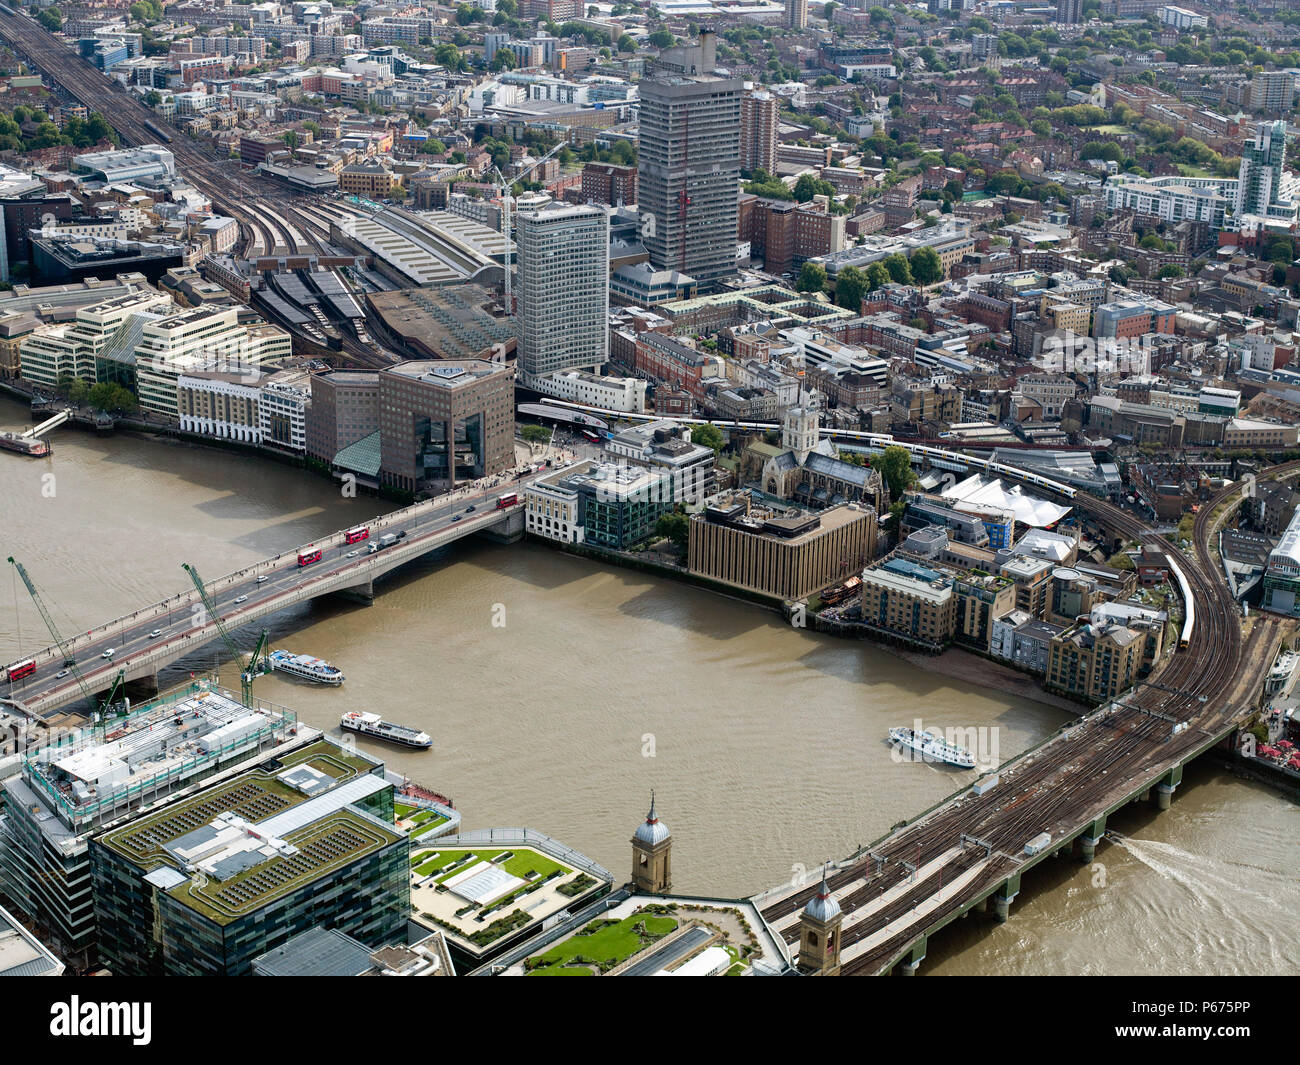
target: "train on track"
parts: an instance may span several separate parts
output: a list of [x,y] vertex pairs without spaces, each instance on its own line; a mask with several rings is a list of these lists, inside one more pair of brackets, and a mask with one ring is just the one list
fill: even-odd
[[1183,650],[1188,649],[1195,625],[1195,601],[1189,584],[1185,575],[1172,556],[1166,552],[1166,557],[1171,571],[1177,580],[1184,603],[1185,611],[1185,617],[1180,636],[1179,648]]
[[[929,464],[941,467],[959,465],[969,470],[996,476],[1003,476],[1071,500],[1077,499],[1078,490],[1059,481],[1005,464],[943,448],[913,443],[890,435],[852,430],[826,429],[824,434],[835,439],[843,439],[864,444],[869,448],[904,447],[913,457],[924,458]],[[654,421],[658,416],[617,412],[542,396],[541,402],[571,409],[593,412],[634,421]],[[741,430],[770,431],[780,427],[773,423],[693,418],[673,418],[691,424],[712,424]]]

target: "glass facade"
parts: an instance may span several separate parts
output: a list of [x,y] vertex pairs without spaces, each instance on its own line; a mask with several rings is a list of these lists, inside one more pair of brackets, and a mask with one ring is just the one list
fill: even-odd
[[346,812],[382,830],[386,843],[368,849],[325,875],[303,880],[290,891],[270,895],[265,903],[229,920],[196,905],[190,892],[195,886],[213,888],[197,875],[167,891],[144,880],[147,871],[97,840],[91,845],[95,900],[102,956],[115,975],[249,975],[253,959],[304,931],[320,926],[338,929],[373,947],[404,939],[410,908],[409,841],[392,827],[393,789],[389,787],[364,801],[369,813],[352,806]]

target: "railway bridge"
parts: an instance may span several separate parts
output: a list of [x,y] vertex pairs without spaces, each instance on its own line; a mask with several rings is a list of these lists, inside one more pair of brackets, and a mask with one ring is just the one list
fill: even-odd
[[[1170,805],[1188,762],[1228,739],[1248,720],[1282,634],[1279,619],[1260,616],[1244,638],[1238,610],[1213,560],[1209,546],[1218,528],[1244,495],[1245,484],[1234,484],[1220,491],[1197,515],[1191,555],[1177,559],[1196,621],[1186,633],[1187,643],[1152,680],[1076,720],[1045,741],[838,864],[826,880],[836,904],[837,972],[847,974],[915,973],[925,957],[930,936],[973,911],[991,912],[1005,921],[1025,875],[1047,858],[1071,852],[1091,863],[1110,816],[1127,803],[1154,798],[1162,810]],[[803,883],[780,886],[754,897],[765,919],[795,954],[800,942],[803,909],[821,888]],[[1127,539],[1153,542],[1158,538],[1138,518],[1103,501],[1078,494],[1075,504]],[[1300,473],[1300,462],[1272,470],[1274,476]]]

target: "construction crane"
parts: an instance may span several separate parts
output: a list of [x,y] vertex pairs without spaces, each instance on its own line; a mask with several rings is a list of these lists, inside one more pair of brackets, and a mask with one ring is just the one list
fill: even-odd
[[239,667],[243,702],[247,706],[252,706],[252,683],[256,676],[267,671],[265,663],[269,638],[268,630],[263,629],[257,644],[245,664],[245,658],[212,601],[197,570],[193,565],[186,563],[182,565],[190,577],[208,614],[213,620],[230,653]]
[[124,669],[119,670],[102,702],[96,699],[78,665],[75,656],[71,651],[37,589],[23,565],[10,556],[7,561],[14,566],[26,587],[55,643],[63,656],[63,667],[71,672],[90,706],[106,717],[125,681]]
[[511,258],[512,189],[514,183],[522,182],[535,170],[565,146],[566,141],[562,139],[544,155],[510,181],[505,178],[500,169],[494,166],[492,173],[497,177],[497,184],[502,200],[502,230],[505,246],[505,266],[504,299],[507,313],[513,313],[512,299]]

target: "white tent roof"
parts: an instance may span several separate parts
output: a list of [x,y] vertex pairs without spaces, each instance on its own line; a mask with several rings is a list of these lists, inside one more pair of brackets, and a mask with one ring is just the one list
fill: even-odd
[[1038,528],[1045,528],[1058,522],[1070,512],[1071,508],[1056,504],[1025,492],[1020,486],[1015,485],[1008,487],[999,479],[986,479],[983,475],[975,474],[960,482],[944,492],[943,497],[955,503],[989,507],[1012,511],[1017,521],[1025,525]]

